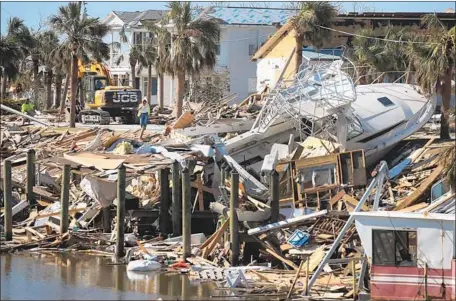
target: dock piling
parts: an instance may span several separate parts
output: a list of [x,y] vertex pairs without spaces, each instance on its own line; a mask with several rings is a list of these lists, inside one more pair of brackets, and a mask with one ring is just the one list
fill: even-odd
[[117,205],[116,228],[116,232],[117,230],[116,237],[116,257],[122,257],[125,255],[124,248],[124,227],[125,205],[125,199],[126,177],[126,167],[122,164],[118,170],[118,176],[117,197],[117,201],[118,201]]
[[182,232],[181,221],[181,202],[180,193],[180,178],[179,174],[180,170],[178,160],[174,160],[172,167],[172,215],[173,233],[173,237],[180,236]]
[[160,197],[160,205],[159,226],[161,235],[164,237],[169,233],[168,226],[170,217],[169,216],[169,175],[170,171],[168,167],[163,169],[159,170]]
[[191,189],[190,176],[190,172],[188,168],[184,168],[182,171],[182,221],[183,243],[183,260],[184,260],[191,255]]
[[30,208],[31,207],[36,204],[33,189],[35,185],[35,150],[31,149],[30,148],[27,152],[26,166],[27,172],[27,179],[26,188],[27,200],[29,204]]
[[271,223],[279,222],[279,173],[275,170],[274,169],[271,173],[270,186],[271,208],[271,218],[270,216]]
[[11,241],[13,237],[12,226],[12,183],[11,164],[11,160],[5,160],[3,167],[3,184],[4,206],[5,210],[4,214],[5,234],[5,241]]
[[230,214],[230,223],[231,257],[231,265],[236,267],[239,263],[240,246],[239,243],[239,234],[237,214],[236,210],[238,206],[239,188],[239,173],[234,169],[232,169],[231,174],[231,190],[229,214]]
[[65,164],[63,169],[63,173],[61,189],[61,201],[60,224],[60,233],[63,234],[67,232],[68,232],[69,222],[69,191],[70,185],[71,167],[69,164]]

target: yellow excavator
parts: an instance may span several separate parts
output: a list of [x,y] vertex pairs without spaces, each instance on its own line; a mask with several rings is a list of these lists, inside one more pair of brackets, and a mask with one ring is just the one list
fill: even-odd
[[[77,97],[79,104],[76,111],[78,121],[85,124],[110,124],[111,118],[120,119],[125,123],[130,124],[135,123],[138,106],[141,100],[141,91],[128,86],[114,86],[112,80],[111,75],[108,69],[104,64],[94,61],[88,64],[83,65],[81,61],[78,62],[78,86]],[[80,104],[84,104],[82,108]]]

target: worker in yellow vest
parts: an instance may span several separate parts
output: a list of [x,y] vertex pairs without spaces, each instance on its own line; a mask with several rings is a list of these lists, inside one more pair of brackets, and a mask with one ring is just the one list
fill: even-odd
[[140,125],[141,127],[140,140],[142,140],[142,137],[145,130],[147,126],[150,113],[150,107],[148,103],[147,98],[144,98],[138,109],[138,113],[137,115],[139,118]]
[[[31,116],[34,116],[35,114],[34,106],[31,102],[30,104],[30,100],[27,98],[23,104],[22,103],[21,109],[21,113]],[[24,125],[26,121],[29,123],[30,123],[30,120],[26,118],[23,117],[23,121],[22,124]]]

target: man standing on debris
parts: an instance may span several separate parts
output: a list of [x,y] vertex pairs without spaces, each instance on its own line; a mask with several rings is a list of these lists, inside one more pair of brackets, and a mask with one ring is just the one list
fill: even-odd
[[[33,116],[35,115],[34,106],[32,103],[31,104],[28,97],[22,105],[21,108],[21,112],[29,116]],[[23,120],[22,124],[24,125],[27,120],[27,123],[30,123],[30,120],[26,118],[23,118]]]
[[144,132],[147,126],[150,113],[150,107],[148,103],[147,98],[145,97],[139,107],[138,111],[138,115],[137,115],[139,118],[141,128],[140,139],[141,141]]

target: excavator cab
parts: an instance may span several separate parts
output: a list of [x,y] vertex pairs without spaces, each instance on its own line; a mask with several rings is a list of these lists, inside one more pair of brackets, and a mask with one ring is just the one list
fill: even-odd
[[82,90],[84,94],[84,103],[88,104],[89,108],[95,105],[102,105],[96,103],[96,96],[95,98],[96,91],[103,90],[104,90],[107,85],[108,87],[109,82],[107,78],[108,77],[103,76],[91,75],[85,75],[82,80]]

